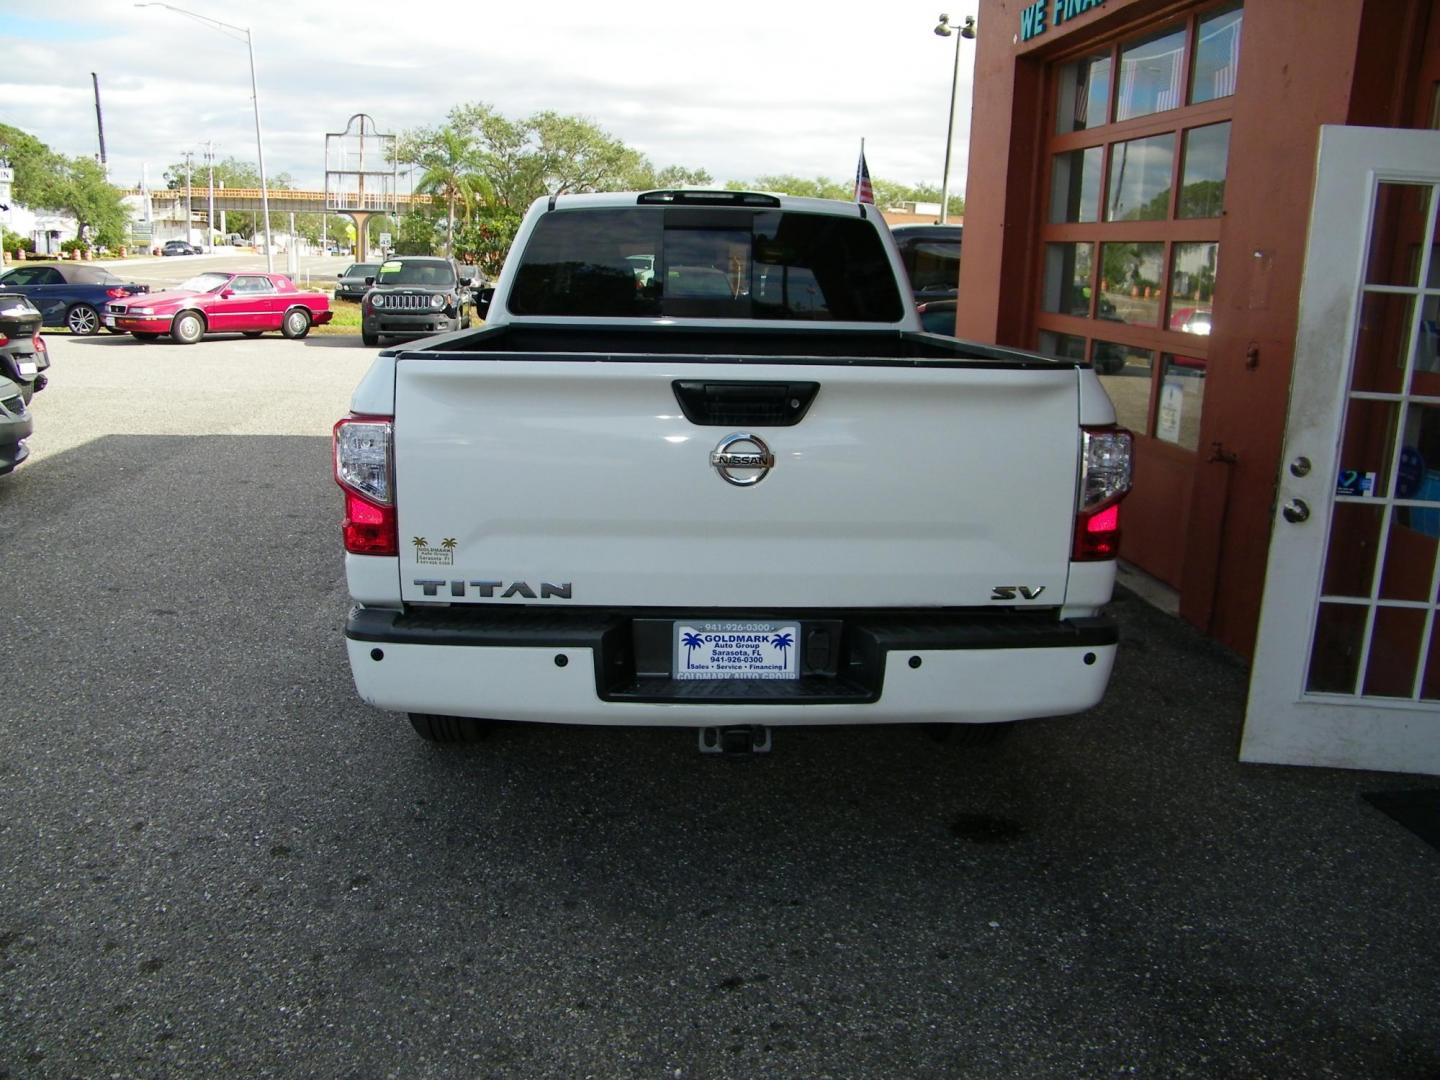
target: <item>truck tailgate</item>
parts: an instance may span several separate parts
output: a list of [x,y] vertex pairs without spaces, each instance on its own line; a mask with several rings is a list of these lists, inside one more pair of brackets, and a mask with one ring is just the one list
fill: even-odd
[[[741,609],[964,606],[1028,602],[1041,607],[1063,602],[1072,536],[1078,444],[1077,370],[1017,370],[999,366],[725,363],[661,356],[590,362],[505,355],[476,358],[423,358],[411,353],[395,363],[395,478],[401,545],[401,593],[406,602]],[[811,381],[820,385],[809,411],[794,426],[700,425],[685,419],[672,386],[677,380],[749,383]],[[763,481],[744,487],[727,482],[711,463],[711,452],[736,431],[760,437],[775,457]],[[1016,599],[991,599],[1003,585]]]

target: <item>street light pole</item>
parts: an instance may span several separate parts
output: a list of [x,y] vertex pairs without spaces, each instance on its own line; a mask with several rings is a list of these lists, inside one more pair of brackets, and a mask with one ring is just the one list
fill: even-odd
[[[956,38],[954,68],[947,134],[941,204],[940,224],[947,224],[951,161],[960,68],[960,39],[975,39],[975,17],[967,16]],[[956,32],[949,22],[949,16],[942,13],[934,32],[937,36],[949,37]]]
[[187,246],[191,241],[193,222],[192,193],[193,189],[192,178],[192,162],[193,152],[188,150],[184,152],[186,164],[186,234],[184,239]]
[[273,248],[271,234],[267,183],[264,159],[257,85],[256,78],[252,35],[249,27],[239,27],[157,0],[135,3],[136,7],[159,6],[209,25],[228,36],[243,34],[248,49],[260,176],[265,235],[265,251],[267,272],[273,272]]
[[214,206],[214,159],[213,144],[212,140],[206,140],[206,157],[209,174],[209,191],[207,215],[207,231],[205,249],[207,253],[213,252],[215,231]]

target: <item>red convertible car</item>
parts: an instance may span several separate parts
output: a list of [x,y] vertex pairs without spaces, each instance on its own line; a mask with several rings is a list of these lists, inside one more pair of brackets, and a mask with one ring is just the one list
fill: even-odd
[[328,323],[333,317],[326,294],[299,290],[289,278],[281,274],[209,272],[195,276],[174,289],[118,300],[105,305],[104,324],[118,331],[128,331],[140,340],[150,341],[168,333],[177,343],[193,344],[207,333],[240,332],[252,337],[266,331],[279,330],[286,338],[304,338],[312,325]]

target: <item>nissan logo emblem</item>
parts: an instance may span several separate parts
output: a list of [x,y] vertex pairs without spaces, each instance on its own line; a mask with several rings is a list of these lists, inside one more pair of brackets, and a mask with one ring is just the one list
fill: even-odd
[[751,486],[760,482],[774,466],[774,456],[765,442],[756,436],[746,433],[735,433],[724,438],[710,455],[710,463],[727,483],[738,486]]

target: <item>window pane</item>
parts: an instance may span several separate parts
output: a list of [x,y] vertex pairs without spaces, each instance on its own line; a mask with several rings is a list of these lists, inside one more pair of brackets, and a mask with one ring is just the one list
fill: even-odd
[[1085,317],[1090,314],[1092,259],[1093,245],[1086,243],[1056,244],[1046,244],[1046,263],[1043,305],[1043,311]]
[[924,294],[938,297],[955,295],[958,289],[958,278],[960,266],[960,240],[958,234],[952,241],[924,239],[902,245],[902,259],[906,264],[913,290],[917,295]]
[[[1440,506],[1432,505],[1440,502],[1440,407],[1411,402],[1406,409],[1401,451],[1395,482],[1395,496],[1399,498],[1433,504],[1419,507],[1398,507],[1395,512],[1399,523],[1408,529],[1429,537],[1440,537]],[[1352,409],[1361,403],[1352,401]]]
[[1175,108],[1182,104],[1180,98],[1186,33],[1183,27],[1125,47],[1121,52],[1119,85],[1117,93],[1116,122]]
[[1193,451],[1198,447],[1200,422],[1203,404],[1206,369],[1206,361],[1202,358],[1163,354],[1162,380],[1155,429],[1155,437]]
[[1221,216],[1225,188],[1230,130],[1230,122],[1190,130],[1186,132],[1182,165],[1182,183],[1177,214],[1178,218],[1213,218]]
[[1104,125],[1107,121],[1107,103],[1111,66],[1110,53],[1083,58],[1065,65],[1060,71],[1057,90],[1057,135]]
[[1096,317],[1133,325],[1158,326],[1161,285],[1164,276],[1163,257],[1164,245],[1160,243],[1111,243],[1101,245],[1101,295]]
[[1229,10],[1212,15],[1200,22],[1196,48],[1195,71],[1190,102],[1197,104],[1233,95],[1235,90],[1243,12],[1238,4]]
[[1399,415],[1399,405],[1395,402],[1353,399],[1348,404],[1342,439],[1336,490],[1337,495],[1370,498],[1384,497],[1388,494],[1395,433]]
[[1092,363],[1114,406],[1119,424],[1139,434],[1150,434],[1148,421],[1153,353],[1147,350],[1113,342],[1097,340],[1093,344]]
[[1176,243],[1173,247],[1173,262],[1170,282],[1167,325],[1171,330],[1206,336],[1211,333],[1211,315],[1218,247],[1217,243]]
[[1379,183],[1375,199],[1371,241],[1367,264],[1366,283],[1413,287],[1419,285],[1421,247],[1429,232],[1431,188],[1428,184]]
[[1351,391],[1394,393],[1401,391],[1414,314],[1414,297],[1395,294],[1365,292],[1362,300],[1352,370]]
[[1398,510],[1393,517],[1386,544],[1379,591],[1379,599],[1424,602],[1429,596],[1436,562],[1437,544],[1437,531],[1433,529],[1427,532],[1412,527],[1414,518],[1423,515],[1434,516],[1434,511]]
[[1104,148],[1098,146],[1054,156],[1052,170],[1051,223],[1081,223],[1099,221],[1100,175]]
[[1426,612],[1419,609],[1382,606],[1376,609],[1370,653],[1362,691],[1365,695],[1406,698],[1412,695],[1420,643],[1425,628]]
[[[1417,333],[1412,386],[1412,393],[1431,395],[1438,393],[1434,383],[1435,373],[1440,372],[1440,297],[1432,295],[1424,299],[1421,320]],[[1440,251],[1436,251],[1431,260],[1440,259]]]
[[1367,506],[1357,503],[1336,502],[1333,509],[1331,530],[1326,549],[1323,591],[1325,595],[1361,598],[1370,597],[1383,517],[1383,506]]
[[1062,225],[1067,222],[1097,222],[1100,218],[1100,164],[1104,151],[1102,147],[1090,147],[1085,150],[1072,150],[1067,154],[1056,154],[1050,178],[1050,225]]
[[1367,614],[1367,608],[1360,605],[1321,603],[1319,609],[1306,685],[1306,691],[1348,694],[1354,694],[1360,656],[1363,646]]
[[1043,331],[1039,335],[1037,351],[1046,355],[1068,360],[1083,361],[1085,357],[1086,338]]
[[1111,221],[1138,220],[1163,220],[1168,217],[1175,134],[1167,134],[1115,144],[1111,150],[1109,194],[1106,218]]
[[864,221],[776,211],[710,211],[691,208],[641,207],[578,214],[556,211],[537,222],[509,295],[510,310],[516,314],[831,320],[893,323],[905,311],[885,251],[874,229]]

